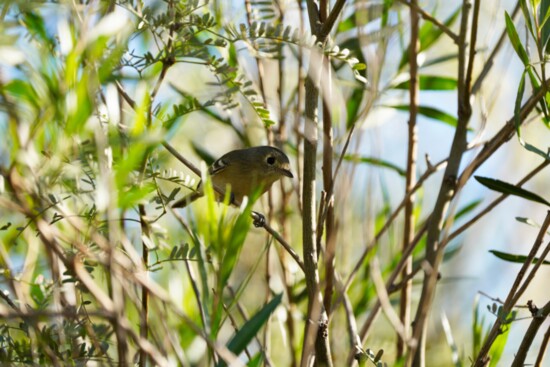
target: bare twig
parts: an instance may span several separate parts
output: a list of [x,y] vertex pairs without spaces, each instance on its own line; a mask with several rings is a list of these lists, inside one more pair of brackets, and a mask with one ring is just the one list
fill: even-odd
[[536,256],[545,236],[546,232],[550,226],[550,211],[548,211],[545,219],[540,229],[536,239],[512,286],[502,306],[502,311],[495,321],[480,350],[473,365],[475,367],[481,367],[485,365],[488,359],[488,353],[495,340],[501,332],[501,327],[507,320],[507,318],[520,297],[528,286],[536,271],[550,250],[550,242],[546,247],[542,254],[524,282],[524,277]]
[[[420,49],[419,34],[419,28],[418,5],[416,0],[411,0],[410,15],[410,28],[411,30],[409,52],[409,67],[410,71],[409,86],[409,111],[408,132],[407,161],[405,191],[407,198],[405,202],[402,250],[405,251],[414,235],[415,221],[414,211],[415,199],[413,194],[407,195],[414,187],[416,182],[417,154],[417,145],[418,141],[417,132],[417,118],[419,102],[419,87],[418,64],[417,58]],[[405,260],[405,265],[402,271],[403,286],[401,290],[399,314],[400,321],[403,328],[400,333],[397,329],[399,336],[397,339],[397,359],[401,358],[404,354],[406,350],[406,342],[410,333],[411,304],[412,280],[407,281],[408,274],[412,273],[412,257]]]
[[406,0],[400,0],[401,3],[406,5],[410,7],[412,11],[418,12],[425,20],[430,22],[442,31],[448,36],[452,39],[456,45],[459,41],[459,36],[453,32],[453,31],[430,14],[428,13],[419,6],[418,5],[417,1],[413,0],[408,1]]
[[543,337],[543,339],[541,343],[539,352],[536,359],[535,366],[542,366],[546,352],[548,351],[548,347],[550,340],[550,324]]
[[[532,343],[539,329],[546,320],[550,314],[550,302],[548,302],[540,309],[538,311],[534,316],[524,336],[516,354],[513,362],[511,367],[522,367],[526,365],[525,363],[526,357]],[[543,364],[536,363],[535,366],[540,366]],[[545,350],[544,346],[542,346],[541,351]]]
[[[413,338],[419,341],[418,349],[412,348],[408,361],[414,367],[425,367],[425,341],[428,316],[432,304],[438,277],[438,272],[444,253],[439,238],[443,227],[444,221],[450,202],[456,193],[457,185],[457,178],[462,157],[467,147],[467,126],[472,113],[470,98],[471,93],[470,84],[472,68],[473,56],[471,54],[475,52],[475,35],[471,35],[473,43],[467,44],[467,31],[471,4],[469,0],[463,0],[462,15],[459,37],[458,51],[458,121],[449,155],[449,160],[434,208],[431,214],[427,232],[426,247],[426,262],[431,270],[425,273],[418,308],[414,319]],[[479,1],[475,0],[474,15],[472,21],[472,32],[477,31],[477,15],[479,11]],[[469,45],[470,58],[468,58],[468,47]]]

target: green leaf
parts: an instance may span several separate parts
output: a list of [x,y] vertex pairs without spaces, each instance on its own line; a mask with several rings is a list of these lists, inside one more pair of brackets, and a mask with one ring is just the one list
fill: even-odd
[[259,352],[249,360],[247,364],[247,367],[258,367],[262,366],[263,358],[263,354],[260,352]]
[[348,154],[343,157],[343,160],[347,161],[363,163],[369,164],[382,167],[391,169],[400,175],[405,177],[406,171],[400,167],[390,162],[381,159],[370,157],[363,157],[355,155]]
[[543,19],[540,23],[540,33],[541,37],[540,42],[540,46],[543,47],[545,53],[550,53],[550,24],[547,20],[549,19],[550,15],[550,0],[542,0],[540,5],[539,12],[539,19]]
[[346,104],[347,114],[347,118],[346,127],[349,129],[357,120],[363,98],[364,92],[364,88],[355,88],[352,94],[347,100]]
[[519,139],[521,136],[520,130],[521,124],[521,118],[520,116],[521,104],[525,89],[525,79],[527,70],[524,70],[521,77],[520,82],[516,96],[515,104],[514,109],[514,121],[517,133]]
[[456,53],[450,53],[452,54],[447,54],[442,56],[436,57],[432,59],[429,59],[426,61],[421,65],[419,65],[420,69],[424,69],[434,65],[445,63],[445,62],[458,59],[458,54]]
[[501,331],[489,350],[490,362],[490,367],[495,367],[499,366],[499,361],[502,355],[507,342],[510,332],[509,334],[510,327],[508,326],[501,327]]
[[532,201],[544,204],[550,207],[550,203],[546,200],[538,195],[529,191],[508,183],[503,181],[479,176],[475,176],[475,179],[483,185],[492,190],[508,195],[516,196]]
[[338,28],[338,33],[344,32],[352,29],[356,28],[355,15],[354,13],[347,18],[339,23]]
[[192,147],[194,152],[205,162],[207,166],[209,166],[215,161],[215,157],[212,155],[207,151],[198,145],[193,142],[192,143]]
[[455,221],[467,214],[476,208],[482,201],[483,200],[477,200],[470,202],[470,203],[463,207],[458,210],[455,215],[454,218]]
[[514,49],[522,62],[526,66],[530,65],[529,58],[527,53],[522,43],[521,42],[513,21],[507,12],[505,12],[506,31]]
[[[457,118],[447,113],[433,107],[423,106],[418,106],[418,113],[424,116],[444,123],[451,126],[456,127],[457,123]],[[407,105],[390,105],[386,107],[388,107],[403,111],[409,111],[411,106]]]
[[[236,355],[239,355],[247,346],[250,342],[257,334],[262,326],[266,323],[273,312],[281,302],[282,298],[282,293],[275,297],[251,318],[246,322],[243,326],[231,339],[227,345],[227,348]],[[223,360],[217,365],[221,367],[227,366]]]
[[[419,90],[457,90],[457,82],[456,78],[440,76],[432,75],[421,75],[419,78]],[[410,85],[410,80],[408,80],[403,82],[396,85],[393,89],[399,89],[408,90]]]
[[536,222],[529,218],[523,217],[516,217],[515,219],[519,222],[526,224],[533,227],[540,228],[540,225],[536,223]]
[[527,1],[525,0],[520,0],[520,6],[523,13],[527,28],[530,32],[533,38],[533,39],[537,39],[536,35],[535,28],[533,25],[530,9],[528,8]]
[[[491,253],[497,257],[508,262],[524,264],[527,260],[527,256],[507,253],[495,250],[489,250],[490,254]],[[543,265],[550,265],[550,261],[544,260],[542,262]],[[533,264],[539,261],[539,259],[535,257],[532,261]]]

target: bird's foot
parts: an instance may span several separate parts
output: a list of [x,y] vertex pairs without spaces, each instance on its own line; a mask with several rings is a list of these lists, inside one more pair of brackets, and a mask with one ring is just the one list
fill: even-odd
[[266,219],[264,215],[260,213],[253,211],[252,212],[253,223],[256,228],[264,227],[266,223]]

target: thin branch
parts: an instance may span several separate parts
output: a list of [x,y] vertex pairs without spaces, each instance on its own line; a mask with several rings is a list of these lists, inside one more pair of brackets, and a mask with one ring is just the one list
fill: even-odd
[[[529,350],[539,329],[546,320],[550,314],[550,302],[548,302],[540,309],[538,311],[534,316],[523,338],[513,361],[511,367],[522,367],[526,365],[525,362]],[[535,366],[541,366],[541,364],[536,363]],[[544,347],[542,346],[541,350],[544,350]]]
[[[474,217],[452,232],[444,241],[444,246],[451,241],[461,234],[469,228],[503,201],[510,195],[507,194],[502,194],[492,202],[485,208]],[[530,172],[514,186],[520,187],[527,182],[550,164],[550,160],[545,160]]]
[[459,40],[459,36],[453,32],[453,31],[430,14],[428,13],[419,6],[418,7],[417,1],[411,0],[412,1],[402,0],[398,0],[403,4],[409,7],[413,10],[417,12],[421,15],[423,19],[430,22],[439,29],[452,39],[455,44],[458,44]]
[[548,328],[545,333],[543,339],[541,343],[539,352],[536,359],[535,366],[542,366],[546,352],[548,351],[548,347],[550,340],[550,326],[549,324]]
[[[411,30],[410,40],[409,59],[410,76],[409,81],[409,117],[408,126],[407,159],[405,194],[408,198],[405,202],[402,250],[405,251],[414,235],[415,227],[415,217],[414,213],[415,199],[414,195],[406,195],[414,188],[416,179],[418,141],[417,130],[417,120],[419,101],[419,87],[418,64],[417,58],[420,51],[418,5],[416,0],[411,0],[410,16]],[[401,358],[405,353],[406,349],[406,342],[410,333],[411,303],[412,281],[407,281],[408,274],[412,272],[412,256],[406,260],[405,266],[402,271],[402,278],[404,282],[400,297],[399,318],[403,329],[397,339],[397,359]]]
[[324,39],[328,36],[341,13],[346,1],[347,0],[337,0],[333,8],[330,12],[327,18],[323,23],[322,27],[319,33],[320,39]]
[[[518,299],[526,288],[529,283],[528,281],[522,281],[529,267],[532,263],[542,243],[547,231],[550,226],[550,211],[548,211],[544,221],[540,229],[536,239],[527,257],[519,271],[509,292],[502,306],[502,310],[499,317],[495,321],[480,350],[473,365],[475,367],[480,367],[484,366],[488,360],[488,354],[491,347],[501,331],[501,326],[505,321]],[[544,259],[544,256],[540,256],[537,263],[529,275],[528,279],[532,279],[533,271],[536,271]],[[546,246],[545,253],[547,254],[550,250],[550,243]]]

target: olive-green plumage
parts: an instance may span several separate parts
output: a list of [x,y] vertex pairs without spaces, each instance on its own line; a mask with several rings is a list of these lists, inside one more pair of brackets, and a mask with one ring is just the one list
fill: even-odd
[[[270,189],[272,184],[284,176],[293,178],[290,168],[290,163],[288,157],[280,150],[276,148],[268,146],[260,146],[250,148],[235,150],[227,153],[214,162],[209,170],[214,186],[222,190],[230,190],[234,204],[239,205],[245,196],[251,196],[256,190],[261,189],[261,195]],[[200,185],[198,191],[176,202],[172,207],[183,207],[203,195]]]

